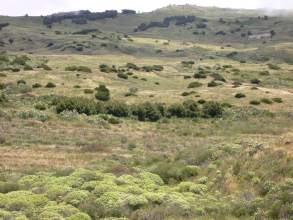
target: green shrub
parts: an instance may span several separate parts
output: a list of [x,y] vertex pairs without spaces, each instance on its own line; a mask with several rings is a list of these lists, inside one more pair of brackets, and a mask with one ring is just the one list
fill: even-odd
[[206,103],[206,100],[202,99],[199,99],[198,102],[199,104],[203,104]]
[[56,111],[58,114],[64,111],[75,111],[79,113],[80,114],[84,114],[88,115],[97,114],[102,112],[102,107],[100,104],[93,102],[94,101],[89,99],[78,97],[74,97],[70,98],[62,98],[56,102]]
[[36,83],[32,85],[32,88],[41,88],[43,86],[41,84],[37,83]]
[[215,79],[213,80],[219,81],[226,82],[226,80],[221,74],[217,73],[214,73],[209,75]]
[[282,98],[273,98],[272,100],[277,103],[283,103],[283,102]]
[[152,66],[144,66],[142,67],[143,71],[148,72],[159,71],[163,71],[164,67],[163,69],[163,66],[159,65],[154,65]]
[[197,88],[202,86],[202,83],[196,82],[191,82],[188,86],[187,88]]
[[91,73],[92,71],[89,67],[83,66],[69,66],[65,68],[65,71],[72,71],[72,72],[74,71],[87,73]]
[[47,71],[51,71],[52,69],[52,68],[45,64],[42,64],[38,67],[41,68],[42,68]]
[[48,88],[55,88],[56,86],[54,83],[50,82],[48,82],[45,87]]
[[4,182],[0,181],[0,193],[4,193],[5,194],[13,191],[17,191],[19,189],[19,185],[17,183],[13,182]]
[[261,101],[262,103],[267,104],[273,104],[273,101],[267,98],[262,98]]
[[3,83],[0,83],[0,90],[4,90],[6,87],[7,86]]
[[235,98],[241,99],[239,98],[245,98],[247,96],[245,94],[241,93],[237,93],[236,95],[235,93]]
[[13,65],[23,65],[21,66],[26,65],[26,62],[30,60],[30,58],[24,55],[21,56],[16,56],[12,62],[10,63]]
[[260,105],[261,104],[260,101],[256,100],[251,100],[250,103],[252,105]]
[[84,89],[84,93],[87,94],[93,94],[94,92],[94,90],[90,89]]
[[38,112],[38,111],[33,110],[31,111],[21,111],[17,113],[17,116],[22,119],[33,119],[44,122],[48,120],[49,119],[48,115],[47,115],[43,113]]
[[280,70],[281,68],[277,65],[269,63],[268,65],[267,63],[268,68],[274,70]]
[[140,68],[136,65],[132,63],[127,63],[126,66],[128,69],[139,70]]
[[33,70],[33,67],[29,66],[30,65],[25,65],[23,69],[26,71],[30,71]]
[[209,101],[203,104],[203,116],[207,118],[214,118],[222,116],[223,112],[223,108],[221,104],[217,102],[211,101]]
[[26,81],[22,79],[20,80],[19,81],[18,79],[17,84],[26,84]]
[[208,77],[204,74],[206,73],[195,73],[194,76],[194,78],[199,79],[203,79]]
[[250,82],[253,84],[260,84],[261,82],[259,79],[255,78],[253,80],[252,78]]
[[185,116],[188,117],[194,118],[195,117],[199,116],[200,112],[200,111],[198,107],[196,102],[192,100],[187,100],[183,102],[183,105],[185,109]]
[[186,117],[187,113],[186,114],[186,110],[183,104],[176,103],[178,104],[173,104],[168,107],[167,109],[167,113],[168,117],[175,117],[173,116],[180,118]]
[[124,79],[128,79],[128,75],[124,73],[119,73],[116,75],[120,78]]
[[7,102],[7,99],[4,93],[0,92],[0,103],[4,103]]
[[96,99],[100,100],[101,101],[106,101],[110,100],[110,91],[105,85],[101,85],[97,88],[96,89],[96,93],[95,95]]
[[43,103],[39,103],[34,106],[35,108],[35,109],[43,111],[47,109],[46,105]]
[[113,72],[117,72],[117,69],[113,66],[111,67],[106,64],[101,64],[99,67],[101,72],[109,73]]
[[215,87],[219,85],[221,84],[219,84],[215,81],[214,80],[208,83],[208,87]]
[[139,121],[157,121],[162,117],[162,113],[160,110],[161,106],[153,104],[150,103],[150,102],[146,102],[132,107],[132,113],[136,116],[137,116]]
[[128,105],[122,102],[114,101],[110,101],[112,102],[108,102],[105,106],[105,110],[107,114],[109,114],[113,115],[117,117],[127,117],[129,114],[129,109]]

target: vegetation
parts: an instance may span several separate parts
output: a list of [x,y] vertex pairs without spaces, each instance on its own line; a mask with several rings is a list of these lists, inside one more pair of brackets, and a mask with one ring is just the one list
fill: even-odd
[[1,24],[7,24],[0,33],[0,220],[62,220],[189,220],[193,219],[204,220],[220,219],[227,220],[292,220],[293,161],[292,150],[293,130],[292,115],[293,61],[291,16],[275,14],[270,18],[261,10],[226,9],[173,5],[148,13],[139,13],[129,9],[96,13],[87,11],[67,12],[45,16],[1,17]]

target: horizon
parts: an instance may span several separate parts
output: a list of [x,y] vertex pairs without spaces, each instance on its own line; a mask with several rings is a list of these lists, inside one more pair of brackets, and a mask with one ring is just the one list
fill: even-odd
[[150,0],[151,2],[139,4],[134,0],[129,0],[122,3],[115,3],[115,0],[109,0],[105,3],[101,4],[97,4],[91,0],[85,0],[81,3],[75,0],[47,0],[41,5],[36,4],[36,0],[26,0],[26,5],[17,3],[20,0],[10,0],[9,2],[5,2],[3,7],[0,8],[0,14],[4,16],[22,16],[27,14],[30,16],[35,16],[48,15],[61,12],[66,12],[84,10],[89,10],[93,12],[103,11],[108,10],[115,10],[120,11],[124,9],[130,9],[135,10],[140,13],[153,11],[158,9],[172,5],[191,5],[203,7],[211,7],[235,9],[266,10],[293,10],[293,3],[288,0],[274,1],[276,0],[248,0],[245,2],[237,0],[228,0],[224,1],[214,0],[196,0],[198,1],[190,0],[162,0],[158,1]]

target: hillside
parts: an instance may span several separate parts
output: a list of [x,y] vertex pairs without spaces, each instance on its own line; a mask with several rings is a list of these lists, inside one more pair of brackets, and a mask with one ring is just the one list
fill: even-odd
[[170,6],[148,13],[137,14],[130,9],[119,13],[112,10],[98,13],[86,11],[57,13],[46,17],[0,17],[0,214],[0,220],[193,220],[262,220],[293,219],[293,37],[291,16],[271,16],[260,10],[241,10],[186,6]]

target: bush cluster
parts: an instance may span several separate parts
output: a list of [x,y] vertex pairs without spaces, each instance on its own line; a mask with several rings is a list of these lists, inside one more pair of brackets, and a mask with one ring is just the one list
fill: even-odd
[[118,117],[122,117],[135,116],[140,121],[150,121],[154,122],[159,120],[164,117],[190,118],[203,117],[208,118],[212,118],[221,117],[223,112],[223,107],[220,103],[216,102],[205,102],[200,108],[195,101],[191,100],[184,101],[183,103],[175,103],[168,106],[164,104],[158,103],[154,103],[146,102],[138,104],[133,105],[129,105],[125,103],[117,101],[101,102],[94,102],[93,100],[79,97],[74,97],[70,98],[66,97],[62,97],[55,101],[56,109],[57,113],[60,113],[64,111],[75,111],[80,114],[92,115],[101,113],[108,114]]
[[89,67],[83,66],[69,66],[65,68],[65,71],[75,71],[80,72],[91,73],[92,71]]

